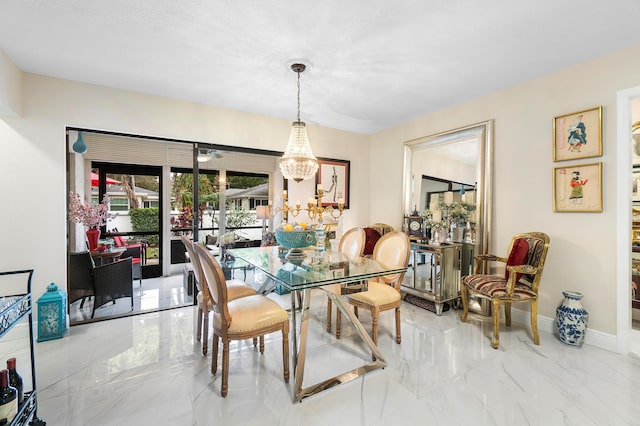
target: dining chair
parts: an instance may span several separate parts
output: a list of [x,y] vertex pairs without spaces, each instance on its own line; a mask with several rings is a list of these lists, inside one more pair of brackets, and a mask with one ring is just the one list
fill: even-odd
[[[202,345],[202,354],[206,355],[208,351],[209,314],[213,309],[211,296],[209,290],[199,257],[195,251],[193,241],[182,235],[181,239],[186,249],[192,264],[196,287],[198,291],[196,296],[198,309],[197,313],[196,340],[201,341],[204,335],[204,339]],[[237,279],[227,280],[228,296],[228,300],[234,300],[238,298],[257,294],[256,291],[248,284]]]
[[289,323],[288,312],[274,301],[262,295],[254,295],[243,297],[233,300],[228,299],[227,281],[220,266],[213,256],[203,247],[197,244],[193,246],[200,260],[205,278],[208,286],[213,304],[214,317],[213,334],[213,345],[211,367],[212,374],[217,373],[217,364],[219,339],[223,339],[221,396],[226,397],[228,390],[229,351],[229,341],[260,337],[260,353],[264,353],[264,335],[275,332],[282,331],[283,374],[285,383],[289,382],[289,347],[288,343]]
[[[350,229],[343,234],[338,245],[338,251],[350,258],[355,258],[362,257],[365,244],[365,231],[361,228],[358,227]],[[329,333],[331,332],[332,324],[332,303],[331,298],[327,296],[327,309],[326,328]],[[342,284],[334,284],[322,287],[323,290],[331,292],[338,295],[341,295],[342,289]],[[341,313],[339,309],[336,309],[336,338],[340,338]]]
[[[499,335],[500,305],[504,304],[506,326],[511,326],[511,303],[530,302],[531,324],[534,344],[539,345],[539,337],[537,325],[538,291],[550,240],[547,234],[540,232],[528,232],[514,235],[511,241],[508,258],[487,254],[475,255],[476,264],[473,274],[462,277],[461,296],[463,307],[461,315],[461,321],[466,323],[470,295],[483,299],[489,299],[492,303],[493,331],[492,347],[496,350],[499,346]],[[504,276],[482,274],[478,273],[485,267],[484,262],[501,262],[506,264]]]
[[[401,344],[400,315],[401,296],[400,289],[405,272],[382,276],[375,280],[368,281],[366,291],[347,294],[346,299],[354,308],[354,314],[358,317],[358,307],[371,311],[372,321],[372,340],[377,345],[378,321],[380,312],[391,309],[395,309],[396,332],[396,343]],[[384,234],[378,241],[373,252],[373,259],[387,266],[402,268],[407,268],[410,254],[410,241],[406,233],[399,231],[392,231]]]

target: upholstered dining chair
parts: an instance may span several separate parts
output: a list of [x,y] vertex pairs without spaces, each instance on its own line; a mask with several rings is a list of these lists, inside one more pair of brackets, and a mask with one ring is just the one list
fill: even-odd
[[[197,341],[201,341],[203,336],[202,349],[202,354],[206,355],[208,351],[208,344],[209,314],[213,309],[212,301],[209,290],[199,257],[194,249],[194,243],[183,235],[181,238],[192,263],[196,287],[198,291],[196,298],[198,307],[197,314],[196,337]],[[229,300],[234,300],[238,298],[257,294],[256,291],[248,284],[237,279],[227,280],[227,292]]]
[[[365,233],[363,229],[358,227],[350,229],[342,235],[338,245],[338,251],[350,258],[355,258],[362,257],[365,243]],[[331,298],[327,297],[327,311],[326,328],[329,333],[331,332],[332,322],[332,303]],[[338,284],[323,286],[323,290],[332,292],[340,296],[342,289],[342,285]],[[336,308],[336,338],[340,338],[341,312]]]
[[[499,334],[500,306],[504,303],[505,313],[505,322],[507,326],[511,325],[511,303],[530,302],[531,316],[531,325],[534,343],[539,346],[539,337],[537,325],[538,291],[550,240],[547,234],[539,232],[528,232],[514,235],[511,241],[508,258],[487,254],[475,255],[476,263],[474,274],[463,277],[461,288],[461,297],[463,305],[463,310],[461,314],[461,321],[466,322],[470,295],[492,301],[493,333],[492,345],[495,350],[499,347]],[[501,262],[506,264],[504,276],[480,274],[484,262]]]
[[[371,280],[367,282],[368,287],[366,291],[349,294],[345,296],[347,300],[354,308],[354,313],[358,317],[358,308],[368,309],[372,316],[372,331],[371,335],[373,342],[377,345],[378,323],[379,313],[386,310],[395,309],[396,333],[396,343],[401,344],[400,315],[401,296],[400,288],[405,272],[380,277],[376,280]],[[373,252],[373,259],[385,265],[401,268],[407,268],[410,254],[410,241],[406,233],[399,231],[391,231],[383,235],[378,241]]]
[[264,353],[264,335],[275,332],[282,331],[283,374],[285,383],[289,382],[289,347],[288,343],[289,323],[288,313],[274,301],[262,295],[255,295],[243,297],[230,301],[228,297],[228,290],[223,272],[220,266],[213,256],[203,247],[196,244],[194,247],[200,260],[205,278],[208,286],[213,304],[214,317],[211,371],[214,375],[217,371],[217,364],[219,339],[222,339],[223,350],[222,357],[222,373],[221,396],[226,397],[228,390],[229,351],[229,341],[260,337],[260,353]]

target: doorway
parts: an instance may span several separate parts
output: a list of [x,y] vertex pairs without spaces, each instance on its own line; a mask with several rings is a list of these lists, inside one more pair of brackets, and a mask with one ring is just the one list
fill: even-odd
[[640,330],[634,330],[632,326],[632,293],[630,288],[632,275],[632,213],[633,201],[631,196],[632,192],[633,165],[631,140],[632,122],[640,120],[640,85],[617,92],[617,172],[616,181],[618,193],[616,208],[617,234],[617,263],[616,267],[617,283],[617,319],[616,330],[617,349],[621,354],[630,352],[640,354]]
[[[162,168],[157,166],[121,164],[98,162],[92,162],[92,197],[96,202],[103,199],[106,194],[109,198],[109,212],[112,218],[101,231],[105,239],[117,247],[138,247],[140,256],[134,260],[141,266],[141,279],[153,278],[162,276],[163,266],[163,233],[160,225],[163,212],[162,183]],[[98,178],[94,186],[93,175]]]

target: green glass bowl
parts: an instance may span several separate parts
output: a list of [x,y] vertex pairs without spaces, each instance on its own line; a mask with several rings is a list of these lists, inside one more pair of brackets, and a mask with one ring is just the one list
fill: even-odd
[[311,230],[305,231],[288,231],[276,230],[275,234],[276,240],[278,244],[286,248],[292,249],[299,248],[303,248],[315,245],[316,241],[315,235],[315,231]]

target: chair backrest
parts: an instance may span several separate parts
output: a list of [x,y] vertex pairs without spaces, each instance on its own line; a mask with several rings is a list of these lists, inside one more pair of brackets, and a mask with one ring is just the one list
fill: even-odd
[[69,255],[69,288],[70,292],[77,290],[94,290],[93,275],[93,262],[89,252],[84,251],[82,252],[71,252]]
[[198,255],[194,249],[194,242],[185,236],[181,236],[181,239],[186,249],[192,264],[197,287],[198,291],[202,292],[206,302],[210,297],[210,293],[208,287],[206,283],[206,279],[203,273],[202,266]]
[[[373,252],[373,259],[387,266],[400,267],[407,267],[410,254],[410,241],[406,233],[399,231],[391,231],[382,236],[378,241]],[[381,277],[383,281],[393,286],[400,291],[400,286],[405,273],[404,273],[388,275]]]
[[364,249],[365,241],[365,231],[361,228],[353,228],[345,232],[341,238],[338,247],[338,251],[346,255],[350,258],[362,257]]
[[227,292],[226,280],[222,269],[217,261],[206,248],[198,244],[192,245],[199,258],[204,276],[206,281],[213,304],[214,312],[220,316],[221,323],[219,324],[222,329],[227,329],[231,322],[231,318],[228,311],[227,304],[228,299]]
[[374,248],[381,236],[379,231],[371,227],[366,227],[362,230],[365,232],[365,244],[364,248],[363,255],[368,256],[372,256]]
[[530,286],[533,291],[537,292],[549,247],[550,239],[547,234],[540,232],[529,232],[514,235],[511,242],[510,251],[516,240],[523,239],[527,241],[529,247],[524,264],[538,268],[538,272],[534,274],[523,274],[524,283]]

